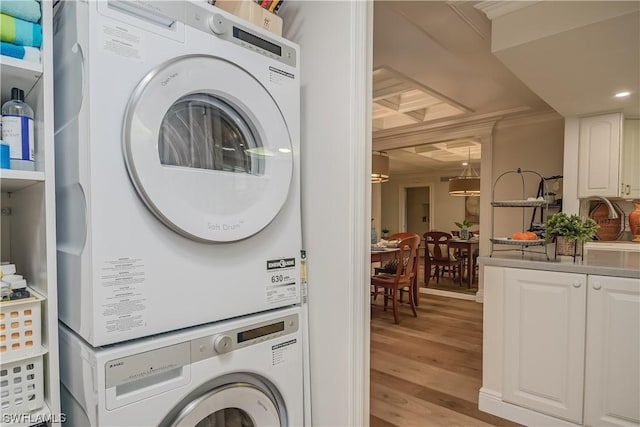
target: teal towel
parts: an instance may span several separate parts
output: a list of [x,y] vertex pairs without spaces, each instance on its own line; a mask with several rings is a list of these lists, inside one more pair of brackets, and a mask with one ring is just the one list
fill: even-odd
[[4,42],[0,42],[0,55],[8,56],[32,62],[39,63],[41,62],[41,58],[40,49],[33,47],[26,47]]
[[40,4],[34,0],[0,0],[0,13],[1,13],[20,19],[35,23],[40,22],[41,14]]
[[40,47],[42,42],[42,29],[40,25],[32,23],[4,14],[0,14],[0,41],[11,43],[18,45],[27,46]]

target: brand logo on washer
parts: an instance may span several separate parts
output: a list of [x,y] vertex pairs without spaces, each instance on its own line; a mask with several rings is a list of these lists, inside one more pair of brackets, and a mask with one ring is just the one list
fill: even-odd
[[267,263],[267,270],[273,270],[286,268],[295,267],[295,258],[282,258],[284,259],[272,260],[268,260]]
[[109,363],[108,368],[113,368],[125,365],[123,361],[118,361],[120,362],[115,362]]

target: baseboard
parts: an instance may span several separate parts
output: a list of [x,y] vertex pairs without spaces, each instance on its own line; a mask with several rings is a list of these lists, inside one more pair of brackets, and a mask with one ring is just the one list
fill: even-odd
[[502,401],[501,393],[490,390],[485,388],[481,388],[479,393],[478,406],[481,411],[489,413],[508,420],[528,426],[555,427],[576,427],[580,425],[569,422]]
[[465,300],[469,300],[476,301],[476,297],[475,294],[468,294],[457,292],[426,288],[420,288],[420,294],[427,294],[447,297]]

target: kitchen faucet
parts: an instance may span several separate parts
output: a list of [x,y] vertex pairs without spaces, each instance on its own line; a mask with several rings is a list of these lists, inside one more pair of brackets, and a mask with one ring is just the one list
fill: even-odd
[[612,204],[607,198],[600,196],[592,196],[585,199],[586,201],[594,199],[598,199],[603,201],[607,206],[609,211],[609,215],[608,218],[611,219],[617,219],[619,216]]

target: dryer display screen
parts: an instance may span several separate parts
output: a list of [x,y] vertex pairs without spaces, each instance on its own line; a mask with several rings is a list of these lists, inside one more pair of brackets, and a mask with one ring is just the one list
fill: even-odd
[[283,55],[281,46],[274,44],[236,27],[233,27],[233,36],[243,41],[268,51],[279,56]]
[[267,325],[261,327],[240,332],[237,334],[237,338],[238,344],[249,340],[268,335],[274,333],[284,331],[284,321],[279,322]]

